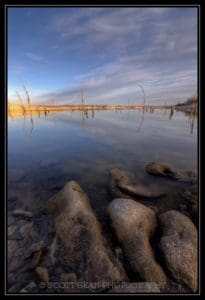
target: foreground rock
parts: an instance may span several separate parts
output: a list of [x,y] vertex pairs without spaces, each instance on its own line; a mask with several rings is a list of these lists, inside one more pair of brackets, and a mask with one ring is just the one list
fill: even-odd
[[102,235],[100,226],[93,212],[88,199],[84,192],[76,182],[70,181],[65,185],[63,189],[48,201],[45,208],[46,212],[58,214],[55,219],[55,229],[57,238],[60,240],[65,250],[65,260],[67,265],[77,276],[79,281],[84,281],[92,283],[98,283],[97,289],[103,289],[99,283],[102,282],[110,282],[111,285],[114,282],[119,282],[126,279],[126,276],[117,259],[116,259],[106,243]]
[[177,211],[168,211],[164,213],[159,216],[159,220],[162,231],[162,235],[160,240],[159,247],[162,252],[166,265],[173,278],[179,283],[183,285],[183,284],[192,291],[196,292],[197,288],[197,232],[196,228],[189,218]]
[[166,177],[170,178],[174,180],[178,180],[182,178],[182,175],[179,173],[171,169],[172,168],[167,165],[162,163],[154,162],[150,162],[146,167],[146,171],[150,174],[155,176],[159,176]]
[[125,255],[128,261],[130,266],[134,272],[138,274],[142,280],[150,282],[166,283],[166,277],[161,267],[155,260],[153,252],[149,241],[151,237],[155,230],[157,222],[156,221],[155,213],[149,208],[130,199],[115,199],[109,204],[108,208],[108,212],[111,219],[114,230],[118,239],[122,245]]
[[114,197],[129,198],[133,197],[138,198],[155,198],[160,197],[165,195],[164,191],[158,186],[156,185],[152,185],[148,186],[129,178],[123,171],[118,168],[112,168],[109,173],[110,177],[110,185],[111,191]]

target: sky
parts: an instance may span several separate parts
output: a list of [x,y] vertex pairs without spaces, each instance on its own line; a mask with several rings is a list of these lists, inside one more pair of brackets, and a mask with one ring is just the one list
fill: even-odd
[[142,85],[146,95],[147,103],[158,104],[182,102],[197,91],[197,7],[40,7],[8,7],[7,39],[8,45],[8,101],[17,101],[16,90],[22,97],[23,101],[26,101],[22,83],[26,85],[33,103],[51,104],[53,100],[55,104],[78,104],[81,100],[81,88],[83,92],[84,102],[88,104],[138,104],[143,102],[143,93],[138,85]]

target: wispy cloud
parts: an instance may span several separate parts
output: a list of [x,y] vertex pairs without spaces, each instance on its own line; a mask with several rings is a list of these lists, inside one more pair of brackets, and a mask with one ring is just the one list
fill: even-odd
[[27,52],[26,54],[26,58],[27,57],[33,61],[38,62],[43,61],[44,60],[42,56],[31,52]]
[[52,77],[54,69],[56,81],[61,82],[62,76],[69,78],[69,87],[59,89],[59,86],[54,84],[48,92],[39,95],[39,102],[49,100],[53,96],[60,102],[66,103],[80,101],[80,90],[83,88],[87,103],[123,103],[129,99],[135,103],[143,100],[138,84],[143,84],[149,102],[164,101],[176,102],[180,98],[185,98],[196,91],[197,85],[197,8],[144,7],[131,8],[93,7],[91,8],[69,8],[48,10],[48,14],[42,14],[42,27],[39,34],[40,42],[44,41],[42,51],[27,51],[25,56],[32,61],[43,65],[46,56],[48,64],[43,70],[48,79]]

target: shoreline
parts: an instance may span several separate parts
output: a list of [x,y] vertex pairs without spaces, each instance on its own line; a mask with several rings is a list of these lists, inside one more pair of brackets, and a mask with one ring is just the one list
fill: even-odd
[[118,111],[127,110],[142,110],[146,111],[158,109],[175,109],[175,106],[171,105],[87,105],[85,104],[81,105],[82,104],[73,105],[24,105],[12,103],[13,104],[9,103],[8,106],[8,116],[13,117],[14,117],[37,114],[43,113],[67,111],[100,111],[104,110],[115,111],[120,110]]

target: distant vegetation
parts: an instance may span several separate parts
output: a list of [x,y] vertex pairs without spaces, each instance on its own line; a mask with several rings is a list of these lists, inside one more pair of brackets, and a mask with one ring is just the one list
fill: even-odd
[[186,105],[186,106],[190,105],[197,104],[198,100],[198,96],[196,95],[192,95],[192,96],[188,98],[185,102],[179,103],[177,103],[177,106],[182,106]]

